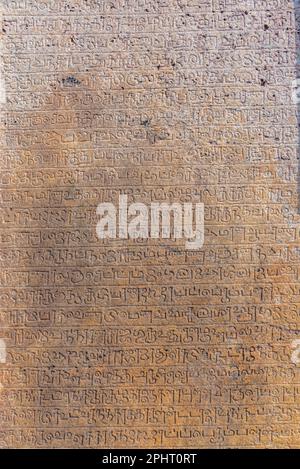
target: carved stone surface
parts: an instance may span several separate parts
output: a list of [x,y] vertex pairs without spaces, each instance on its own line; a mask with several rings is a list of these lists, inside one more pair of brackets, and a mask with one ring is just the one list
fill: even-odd
[[[300,319],[298,180],[298,146],[297,97],[293,91],[296,75],[296,2],[289,0],[1,0],[2,22],[1,56],[0,269],[0,448],[141,448],[300,447],[300,361],[299,357]],[[182,240],[99,240],[96,235],[96,206],[101,202],[116,202],[120,194],[127,194],[130,202],[203,202],[205,206],[205,245],[199,250],[187,251]]]

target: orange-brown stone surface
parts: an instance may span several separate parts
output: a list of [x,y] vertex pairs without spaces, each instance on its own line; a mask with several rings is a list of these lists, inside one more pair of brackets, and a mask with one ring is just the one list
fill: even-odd
[[[300,230],[298,208],[298,150],[297,41],[298,1],[282,0],[1,0],[1,55],[0,96],[1,115],[0,206],[0,448],[281,448],[300,447],[300,285]],[[187,250],[182,239],[98,239],[96,206],[102,202],[116,203],[121,193],[131,202],[205,203],[205,244],[198,250]]]

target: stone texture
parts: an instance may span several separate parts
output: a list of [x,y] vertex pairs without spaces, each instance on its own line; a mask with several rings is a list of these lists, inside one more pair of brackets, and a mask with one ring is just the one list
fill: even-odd
[[[300,367],[295,340],[299,339],[300,320],[298,180],[299,176],[297,107],[292,98],[292,83],[296,76],[296,4],[289,0],[69,0],[2,0],[1,128],[0,225],[1,304],[0,317],[0,447],[19,448],[152,448],[300,447]],[[97,204],[117,200],[120,193],[128,194],[130,201],[201,201],[205,203],[205,245],[200,251],[186,251],[181,241],[98,240],[95,234]]]

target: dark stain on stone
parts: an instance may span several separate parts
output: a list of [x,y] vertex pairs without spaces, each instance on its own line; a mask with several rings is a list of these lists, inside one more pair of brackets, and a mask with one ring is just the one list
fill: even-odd
[[150,119],[146,119],[142,121],[141,124],[142,125],[146,127],[149,127],[150,123]]

